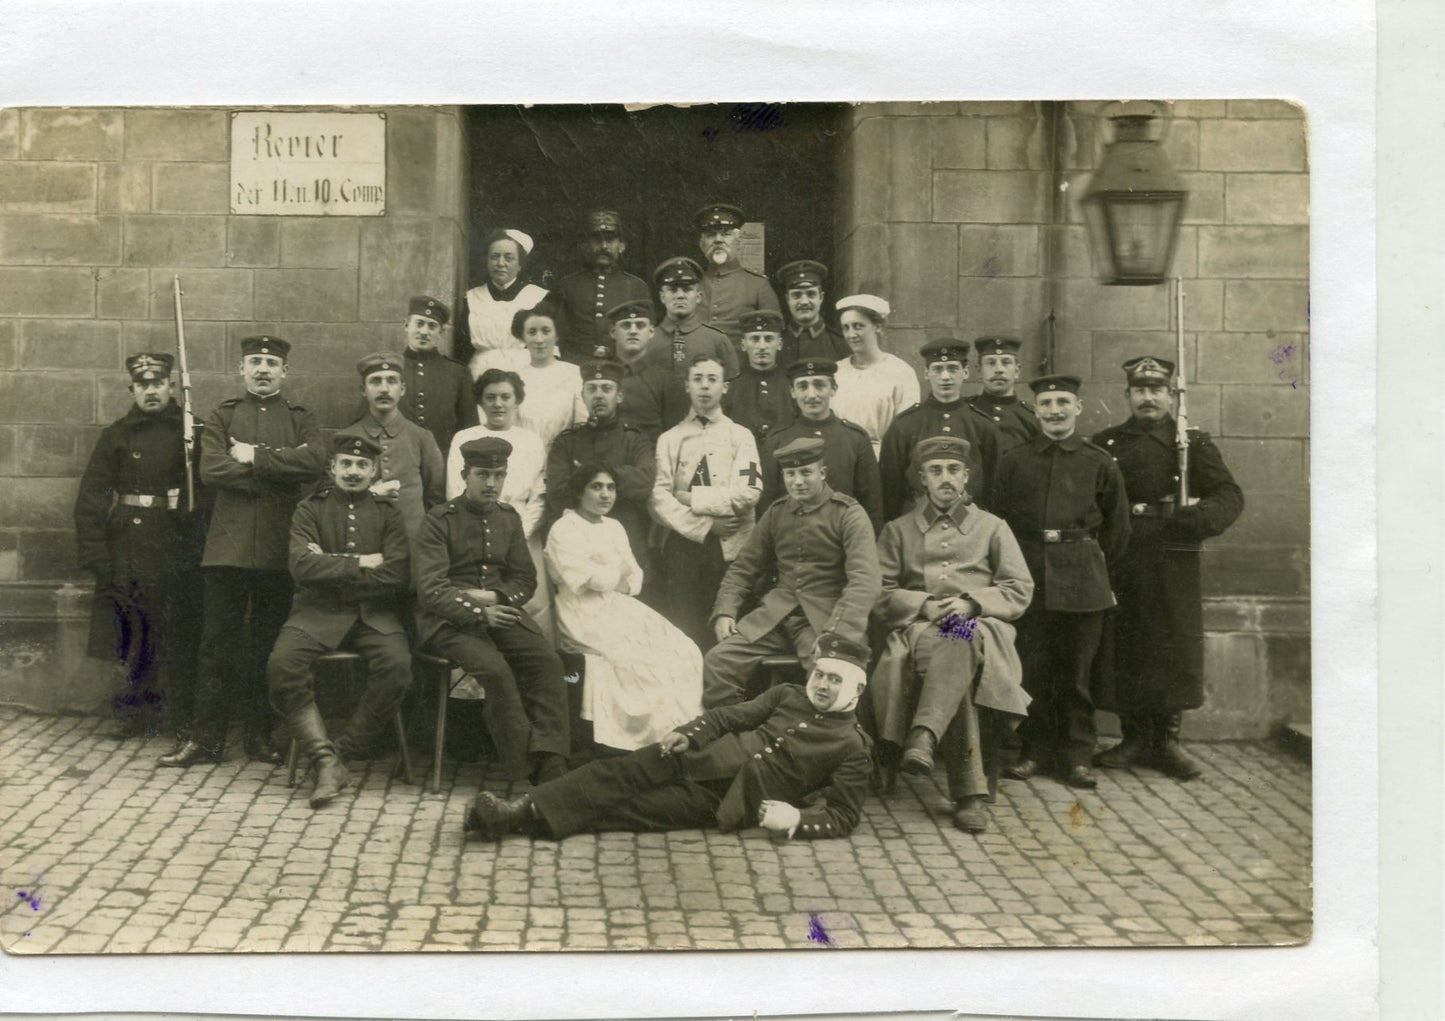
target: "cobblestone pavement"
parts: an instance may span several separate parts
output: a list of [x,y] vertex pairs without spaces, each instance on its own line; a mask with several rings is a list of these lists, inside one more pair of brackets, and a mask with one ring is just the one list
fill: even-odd
[[441,795],[389,779],[390,759],[363,768],[357,790],[318,812],[285,784],[285,771],[232,758],[220,765],[173,772],[152,767],[168,742],[108,740],[98,718],[44,717],[0,708],[0,870],[6,889],[0,932],[7,950],[24,953],[231,951],[722,948],[870,947],[1203,945],[1300,942],[1310,936],[1310,783],[1308,766],[1263,743],[1194,745],[1207,773],[1185,785],[1148,772],[1102,773],[1097,792],[1074,792],[1050,780],[1003,783],[989,833],[972,837],[951,827],[941,773],[934,782],[904,780],[890,799],[871,798],[853,838],[775,846],[761,832],[580,835],[559,843],[512,836],[499,843],[462,842],[461,817],[482,776],[480,766],[449,763]]

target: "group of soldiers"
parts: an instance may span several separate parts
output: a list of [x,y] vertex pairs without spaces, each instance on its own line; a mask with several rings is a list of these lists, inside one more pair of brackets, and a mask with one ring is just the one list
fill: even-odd
[[[1149,766],[1186,780],[1200,770],[1179,744],[1181,714],[1204,703],[1199,548],[1240,514],[1244,498],[1207,434],[1189,429],[1183,458],[1173,415],[1174,364],[1145,353],[1122,366],[1130,418],[1088,440],[1078,433],[1080,379],[1059,373],[1028,379],[1033,405],[1018,397],[1021,343],[1015,337],[937,338],[924,345],[918,403],[859,425],[833,412],[839,393],[883,407],[909,384],[888,378],[876,343],[889,306],[874,294],[836,300],[843,333],[824,321],[827,268],[814,260],[789,263],[770,281],[738,264],[742,210],[718,203],[696,219],[705,268],[686,256],[663,261],[649,286],[622,270],[622,218],[606,209],[587,213],[579,241],[589,266],[540,299],[516,281],[531,240],[516,230],[495,234],[501,274],[468,293],[452,358],[441,351],[451,309],[431,296],[412,298],[402,330],[405,350],[362,357],[357,421],[332,433],[282,394],[291,345],[264,334],[241,341],[240,394],[218,404],[187,444],[167,353],[128,358],[134,407],[100,436],[75,506],[80,562],[97,576],[91,652],[123,663],[118,735],[173,730],[178,744],[159,763],[181,768],[222,759],[231,718],[239,716],[247,756],[273,763],[276,717],[314,766],[311,805],[324,806],[350,784],[346,762],[373,754],[411,686],[413,649],[439,655],[483,688],[486,726],[509,778],[533,785],[513,799],[479,792],[464,821],[469,833],[563,835],[580,830],[763,826],[778,839],[844,836],[856,825],[864,794],[945,763],[955,826],[982,832],[997,779],[1050,774],[1073,787],[1095,787],[1094,767]],[[558,644],[535,607],[548,581],[528,543],[559,518],[576,474],[600,464],[617,484],[611,508],[645,574],[641,595],[702,651],[702,704],[659,742],[568,770],[575,735]],[[472,379],[479,333],[525,295],[510,332],[541,315],[555,322],[558,354],[578,365],[585,416],[545,444],[545,511],[532,523],[503,498],[515,445],[477,409],[502,387],[523,398],[517,374],[493,366]],[[363,698],[350,718],[329,731],[313,697],[315,660],[338,648],[360,653],[368,668]],[[1119,714],[1123,741],[1097,753],[1096,708]],[[795,657],[805,683],[770,683],[778,657]],[[962,392],[976,364],[983,391]]]

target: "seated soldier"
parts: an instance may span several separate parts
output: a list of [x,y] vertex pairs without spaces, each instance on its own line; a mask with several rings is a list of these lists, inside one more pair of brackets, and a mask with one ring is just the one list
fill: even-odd
[[[767,509],[720,583],[711,618],[718,644],[708,651],[703,662],[704,706],[710,708],[741,701],[751,676],[766,656],[796,651],[804,670],[812,670],[815,641],[830,632],[863,644],[870,610],[880,596],[880,573],[872,527],[861,505],[854,499],[828,487],[823,440],[807,437],[796,440],[776,452],[788,497]],[[736,617],[749,594],[775,573],[777,582],[762,596],[758,606],[739,621]]]
[[461,444],[463,493],[429,512],[413,547],[420,638],[427,651],[450,660],[479,681],[484,689],[486,724],[511,779],[527,779],[529,772],[535,783],[565,773],[569,741],[568,707],[561,661],[542,634],[540,625],[523,609],[539,584],[518,511],[498,500],[506,480],[511,444],[497,436],[485,436]]
[[[1001,730],[1026,715],[1029,698],[1024,692],[1011,622],[1023,613],[1031,598],[1034,584],[1015,538],[1001,519],[970,504],[966,495],[968,443],[959,437],[926,438],[916,446],[914,461],[926,498],[913,510],[886,525],[878,541],[883,593],[873,612],[888,633],[870,696],[881,760],[903,743],[902,770],[923,776],[932,772],[934,748],[943,743],[956,826],[968,832],[982,832],[988,823],[982,807],[991,787],[984,757],[997,780],[996,749]],[[907,713],[916,693],[918,703],[910,721]]]
[[714,709],[667,734],[662,740],[620,757],[600,759],[517,798],[504,800],[487,791],[479,792],[465,817],[464,830],[490,840],[512,831],[559,839],[578,832],[614,830],[655,831],[716,826],[727,832],[761,825],[777,840],[847,837],[858,823],[869,770],[868,742],[853,712],[866,681],[867,648],[828,635],[805,687],[781,684],[749,702]]
[[[410,650],[396,605],[409,580],[408,546],[403,516],[393,503],[376,500],[370,492],[382,450],[365,436],[337,434],[332,441],[331,481],[299,504],[292,518],[288,563],[297,587],[291,611],[274,645],[267,664],[269,699],[315,768],[316,780],[309,802],[314,809],[329,803],[349,784],[349,776],[342,759],[361,754],[385,728],[411,681]],[[367,660],[367,684],[360,703],[333,747],[314,699],[311,672],[318,656],[340,648],[354,649]]]

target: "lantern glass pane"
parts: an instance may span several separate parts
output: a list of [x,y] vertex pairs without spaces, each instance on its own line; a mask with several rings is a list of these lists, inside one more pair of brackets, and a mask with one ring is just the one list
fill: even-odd
[[1163,279],[1167,272],[1180,205],[1179,197],[1163,195],[1122,197],[1110,194],[1102,201],[1115,277],[1127,279]]

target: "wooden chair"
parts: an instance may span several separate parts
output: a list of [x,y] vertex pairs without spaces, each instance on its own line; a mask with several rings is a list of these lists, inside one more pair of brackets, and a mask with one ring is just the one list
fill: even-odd
[[[324,693],[339,687],[334,683],[319,683],[322,673],[340,674],[344,672],[348,677],[345,686],[354,690],[365,678],[366,666],[364,658],[357,653],[346,651],[333,651],[319,656],[313,667],[313,689],[320,709]],[[392,716],[400,753],[398,766],[406,782],[410,785],[415,782],[402,713],[399,706]],[[288,770],[287,787],[295,787],[297,782],[299,751],[297,739],[293,735],[289,742],[286,760]],[[328,715],[323,708],[322,715]]]

